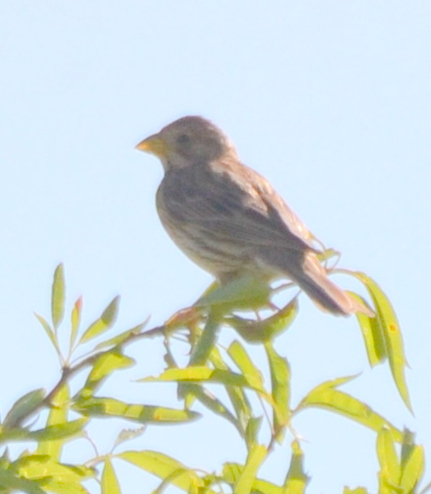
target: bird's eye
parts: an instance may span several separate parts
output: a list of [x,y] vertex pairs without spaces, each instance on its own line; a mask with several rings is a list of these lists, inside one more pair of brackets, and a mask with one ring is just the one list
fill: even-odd
[[190,136],[186,134],[180,134],[177,138],[177,142],[182,145],[187,144],[190,142]]

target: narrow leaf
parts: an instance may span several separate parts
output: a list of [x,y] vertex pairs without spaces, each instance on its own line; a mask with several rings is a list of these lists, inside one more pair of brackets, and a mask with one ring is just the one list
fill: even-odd
[[257,309],[268,305],[271,292],[269,284],[257,277],[245,276],[236,279],[226,284],[220,286],[214,285],[211,290],[207,291],[194,305],[198,307],[212,307],[217,309],[226,314],[236,309]]
[[380,432],[377,439],[377,451],[380,467],[380,479],[382,486],[388,485],[397,486],[400,478],[400,465],[398,460],[392,435],[388,428],[384,427]]
[[403,468],[409,459],[413,451],[416,446],[414,440],[415,442],[415,434],[408,429],[404,427],[403,433],[403,437],[401,447],[401,468]]
[[36,313],[33,313],[41,324],[47,335],[54,346],[57,350],[59,348],[57,340],[53,330],[49,324],[43,317]]
[[[216,369],[212,369],[208,367],[200,366],[190,366],[183,369],[169,369],[157,377],[148,377],[137,380],[140,382],[163,382],[190,383],[197,383],[201,384],[212,383],[216,383],[221,384],[226,387],[231,386],[246,387],[252,389],[258,393],[273,406],[274,403],[271,395],[262,388],[260,382],[256,382],[252,377],[248,378],[242,375],[229,371]],[[187,385],[186,391],[190,397],[190,389]]]
[[237,331],[244,340],[251,343],[259,343],[273,340],[277,336],[290,327],[294,320],[298,312],[298,305],[296,297],[285,307],[277,312],[272,316],[263,320],[245,319],[235,315],[231,315],[224,320]]
[[64,264],[60,263],[55,270],[54,275],[52,286],[51,308],[51,312],[54,329],[57,330],[62,320],[64,315],[65,295],[65,289],[64,270],[63,265]]
[[80,482],[95,476],[95,471],[83,465],[66,465],[54,461],[47,455],[28,455],[18,459],[12,465],[16,472],[25,477],[31,479],[37,479],[43,476],[54,481],[66,484]]
[[[52,402],[52,407],[48,415],[47,426],[51,426],[66,423],[67,421],[67,410],[69,399],[69,389],[67,385],[63,385],[50,402]],[[36,454],[41,455],[47,455],[54,461],[59,461],[60,459],[62,448],[65,442],[64,438],[59,440],[41,442],[38,447]]]
[[260,429],[262,421],[262,417],[251,417],[248,422],[246,427],[245,438],[248,450],[252,449],[256,445],[258,441],[258,436]]
[[128,368],[134,365],[134,360],[122,354],[116,350],[105,352],[98,356],[87,379],[84,387],[80,393],[81,397],[89,397],[100,387],[106,378],[116,370]]
[[256,477],[258,471],[261,465],[265,459],[268,453],[268,451],[266,447],[262,445],[255,445],[249,452],[245,466],[243,471],[237,483],[235,490],[235,494],[250,494],[254,486],[255,481],[257,480]]
[[[386,344],[380,319],[379,317],[371,318],[362,313],[358,312],[356,314],[363,336],[369,362],[371,367],[373,367],[384,362],[387,358]],[[365,304],[365,300],[357,294],[349,291],[349,295],[360,303]]]
[[[226,390],[236,414],[237,422],[241,429],[243,436],[244,434],[248,423],[252,415],[251,407],[249,401],[243,388],[231,386],[227,386]],[[223,360],[218,349],[214,347],[210,355],[210,360],[216,369],[232,371]]]
[[114,337],[106,341],[100,343],[94,348],[101,349],[113,346],[117,346],[120,345],[132,335],[136,335],[141,333],[142,329],[147,325],[148,319],[140,324],[130,329],[125,331]]
[[[244,471],[244,466],[233,463],[225,463],[223,467],[223,475],[222,480],[232,486],[236,484]],[[282,488],[272,483],[258,479],[254,479],[253,486],[253,492],[257,493],[272,494],[283,494]]]
[[335,388],[355,378],[357,376],[350,376],[323,383],[312,390],[301,402],[294,413],[311,406],[321,408],[341,414],[352,420],[368,427],[377,432],[386,426],[391,430],[396,441],[402,442],[402,433],[383,417],[372,410],[369,406],[346,393],[340,391]]
[[100,317],[89,326],[80,339],[80,343],[84,343],[98,336],[112,327],[115,321],[118,314],[118,308],[120,297],[116,296],[109,304],[104,311]]
[[58,494],[90,494],[90,492],[86,489],[78,482],[70,482],[66,483],[62,482],[58,482],[52,479],[47,483],[43,486],[51,492]]
[[363,282],[374,302],[385,340],[387,354],[391,370],[395,383],[402,398],[407,407],[412,410],[407,386],[405,381],[404,370],[406,362],[401,332],[394,310],[388,298],[374,280],[362,273],[357,273],[354,275]]
[[245,377],[259,384],[260,387],[263,388],[263,378],[261,373],[258,369],[254,364],[243,346],[236,340],[231,343],[228,349],[228,353],[229,355],[241,371],[244,376]]
[[71,327],[70,342],[70,346],[73,347],[76,341],[77,336],[81,319],[82,307],[82,297],[79,297],[75,303],[71,315]]
[[0,469],[0,485],[3,489],[3,493],[6,488],[8,490],[5,492],[12,492],[16,491],[31,494],[45,494],[45,490],[41,489],[39,486],[40,482],[19,477],[12,472],[8,470],[4,469]]
[[202,366],[195,366],[182,369],[169,369],[157,377],[149,377],[138,380],[141,382],[160,382],[164,381],[169,382],[177,382],[216,383],[222,384],[225,386],[231,386],[248,387],[265,394],[265,392],[261,387],[261,381],[256,381],[253,377],[247,378],[243,375],[229,371],[213,369]]
[[15,402],[11,409],[6,416],[3,423],[3,428],[10,428],[14,427],[16,423],[26,416],[42,402],[45,397],[46,393],[44,389],[36,389],[26,394]]
[[59,424],[33,431],[23,428],[18,428],[2,430],[0,434],[0,443],[11,441],[28,441],[33,440],[38,441],[50,441],[64,439],[76,435],[82,431],[86,424],[87,419],[81,419],[73,421]]
[[200,386],[192,385],[187,385],[187,392],[189,393],[207,408],[213,412],[213,413],[222,417],[226,420],[234,425],[242,435],[242,430],[240,425],[237,419],[226,407],[222,402],[206,389]]
[[[198,486],[202,488],[204,487],[202,480],[194,471],[188,469],[178,461],[161,453],[150,451],[129,451],[116,455],[122,459],[133,464],[142,469],[157,476],[162,479],[169,479],[170,483],[178,487],[188,493],[192,487]],[[204,491],[210,494],[214,494],[213,491]]]
[[299,443],[296,439],[292,444],[292,454],[290,466],[283,487],[283,494],[304,494],[307,485],[310,479],[304,472],[303,459],[303,453]]
[[414,492],[422,477],[424,472],[425,460],[423,447],[414,444],[414,434],[407,430],[404,431],[401,455],[401,472],[400,487],[402,488],[402,492],[410,493]]
[[205,365],[215,344],[222,320],[222,315],[212,308],[208,313],[208,317],[203,331],[193,349],[189,364],[189,366]]
[[105,457],[104,466],[102,474],[101,483],[101,490],[102,494],[121,494],[121,491],[119,483],[111,461],[109,457]]
[[403,490],[402,492],[413,493],[418,485],[422,478],[424,473],[425,463],[425,459],[424,450],[422,446],[416,446],[412,452],[409,459],[406,464],[402,470],[400,486]]
[[57,440],[65,438],[69,438],[78,434],[82,431],[85,426],[88,420],[84,418],[68,422],[54,425],[41,429],[34,431],[29,432],[28,435],[29,438],[39,441],[48,441]]
[[144,424],[149,424],[162,425],[193,421],[200,417],[200,413],[186,410],[179,410],[170,408],[135,404],[130,404],[111,398],[98,397],[81,400],[75,403],[73,409],[86,416],[99,417],[118,417]]
[[265,347],[270,370],[272,390],[272,395],[275,405],[273,412],[273,424],[275,436],[280,440],[285,428],[289,423],[291,413],[290,410],[290,370],[289,365],[286,359],[278,355],[273,347],[271,342],[266,342]]

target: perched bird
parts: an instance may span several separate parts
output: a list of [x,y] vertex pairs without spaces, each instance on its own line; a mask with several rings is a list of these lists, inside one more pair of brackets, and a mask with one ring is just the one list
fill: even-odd
[[178,247],[197,264],[215,276],[222,285],[240,276],[251,275],[269,281],[280,278],[288,278],[297,284],[321,307],[336,315],[346,315],[359,311],[371,316],[373,312],[352,298],[329,279],[326,271],[317,258],[319,251],[313,244],[313,236],[263,176],[240,162],[236,149],[228,137],[213,123],[199,116],[186,116],[175,121],[139,143],[136,148],[156,155],[162,162],[165,174],[157,192],[156,201],[158,213],[165,228]]

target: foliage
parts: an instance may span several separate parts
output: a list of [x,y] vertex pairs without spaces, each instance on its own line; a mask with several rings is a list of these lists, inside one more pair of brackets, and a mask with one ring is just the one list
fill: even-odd
[[[121,493],[120,481],[114,464],[121,460],[160,479],[159,487],[153,492],[160,493],[174,485],[179,492],[202,494],[223,493],[305,494],[309,478],[305,471],[301,442],[292,426],[293,419],[309,408],[321,408],[348,418],[375,432],[379,466],[379,494],[423,494],[431,489],[431,484],[419,490],[424,471],[424,453],[422,447],[415,444],[413,434],[406,430],[402,431],[366,404],[339,388],[356,376],[342,377],[322,383],[309,391],[294,408],[291,403],[290,365],[274,348],[274,339],[293,323],[298,311],[296,299],[265,319],[246,319],[238,316],[236,309],[271,306],[268,289],[248,280],[239,280],[227,287],[212,286],[194,306],[177,313],[162,326],[146,329],[146,322],[101,341],[86,355],[81,352],[82,345],[111,332],[118,314],[119,298],[115,297],[98,318],[85,329],[81,329],[82,298],[75,301],[70,316],[67,351],[63,354],[60,335],[65,313],[65,287],[63,265],[55,270],[52,288],[51,321],[36,315],[59,357],[63,373],[49,394],[40,389],[34,390],[19,398],[6,415],[0,427],[0,441],[4,447],[0,462],[0,494],[9,492],[79,494],[89,492],[88,481],[97,480],[97,489],[104,494]],[[196,402],[231,424],[244,442],[246,453],[243,463],[226,463],[210,472],[193,469],[161,451],[123,449],[128,440],[139,437],[146,427],[183,424],[200,419],[200,414],[193,410]],[[133,366],[135,362],[125,353],[127,347],[140,340],[159,337],[166,350],[166,369],[158,376],[139,379],[143,383],[176,382],[184,407],[179,409],[138,403],[126,403],[114,397],[98,396],[101,386],[118,371]],[[407,386],[404,378],[405,360],[401,333],[391,304],[377,284],[363,273],[349,273],[363,283],[369,293],[376,316],[371,318],[361,314],[357,316],[371,367],[388,361],[395,384],[406,406],[411,409]],[[66,464],[62,462],[65,448],[75,441],[87,436],[88,424],[98,418],[121,418],[138,425],[138,429],[121,431],[111,452],[90,458],[83,464]],[[282,486],[260,478],[259,469],[272,453],[275,443],[283,443],[287,431],[292,434],[290,464],[286,469]],[[264,347],[270,378],[267,384],[247,350],[248,345],[257,343]],[[191,348],[190,364],[181,369],[175,358],[176,338],[184,333]],[[217,333],[222,324],[235,329],[241,337],[224,349],[217,344]],[[345,489],[343,494],[367,494],[366,488]],[[217,396],[207,388],[215,382],[224,392]],[[20,443],[19,452],[12,457],[9,446],[13,443]],[[270,410],[263,428],[262,411]],[[257,396],[261,406],[256,406],[252,396]],[[78,376],[86,377],[80,386]]]

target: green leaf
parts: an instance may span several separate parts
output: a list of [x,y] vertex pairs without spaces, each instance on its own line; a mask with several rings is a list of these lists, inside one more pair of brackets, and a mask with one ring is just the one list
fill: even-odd
[[415,438],[415,434],[408,429],[404,427],[403,433],[403,437],[401,447],[401,468],[403,468],[407,462],[415,447],[416,447],[414,442]]
[[222,317],[217,311],[211,309],[208,314],[207,321],[203,330],[203,331],[193,349],[189,364],[190,366],[205,365],[215,345],[218,332],[220,328]]
[[[245,431],[252,414],[250,403],[243,389],[239,387],[228,386],[225,388],[236,414],[237,423],[240,428],[240,432],[244,435]],[[223,360],[218,349],[214,347],[210,355],[210,361],[216,369],[232,371]]]
[[[228,483],[233,486],[237,483],[242,474],[244,470],[244,467],[235,463],[225,463],[223,467],[223,481]],[[273,484],[269,482],[258,479],[254,479],[253,490],[256,494],[260,493],[269,494],[283,494],[282,488]]]
[[354,421],[366,426],[375,431],[378,432],[385,426],[391,430],[396,441],[401,442],[402,438],[402,433],[383,417],[375,412],[366,404],[347,394],[336,389],[335,388],[355,378],[357,376],[351,376],[337,379],[323,383],[312,390],[301,402],[296,409],[295,414],[301,410],[310,407],[317,407],[341,414]]
[[76,482],[69,482],[66,484],[62,482],[56,482],[55,480],[51,480],[46,484],[46,488],[49,489],[49,492],[53,492],[59,494],[90,494],[88,490],[83,487],[80,483]]
[[424,472],[425,462],[425,458],[424,451],[422,446],[416,446],[413,451],[408,461],[402,471],[400,486],[405,493],[415,492],[415,489],[421,480]]
[[104,468],[102,473],[101,484],[101,490],[102,494],[121,494],[121,491],[117,476],[113,468],[112,463],[109,457],[106,457],[104,461]]
[[247,460],[244,469],[241,474],[238,480],[237,484],[235,488],[235,494],[250,494],[254,486],[256,480],[256,476],[259,469],[261,465],[265,459],[268,453],[268,451],[266,447],[262,445],[256,445],[248,452]]
[[83,465],[67,465],[52,461],[52,459],[47,455],[26,455],[13,462],[12,465],[15,471],[29,478],[36,478],[41,476],[42,469],[44,474],[50,477],[56,477],[56,480],[64,482],[73,482],[94,477],[95,473],[94,470]]
[[3,429],[12,428],[24,417],[25,417],[34,409],[44,400],[46,394],[45,390],[41,388],[32,391],[26,394],[15,402],[11,409],[6,416],[3,425]]
[[65,295],[65,289],[64,270],[63,265],[64,264],[60,263],[55,270],[54,275],[52,287],[51,308],[51,312],[54,329],[57,330],[62,320],[64,315]]
[[248,451],[249,450],[256,445],[258,440],[258,436],[260,429],[262,421],[262,417],[251,417],[247,424],[245,436]]
[[162,425],[193,421],[200,417],[199,413],[186,410],[180,410],[162,407],[134,404],[130,404],[111,398],[90,398],[77,401],[73,407],[74,410],[86,416],[99,417],[118,417],[145,424],[151,424]]
[[386,347],[386,353],[388,357],[391,370],[395,383],[402,398],[407,407],[412,411],[408,390],[405,380],[404,371],[406,362],[401,332],[394,310],[388,298],[374,280],[362,273],[357,272],[353,274],[364,284],[371,296],[375,305],[378,319],[380,323],[384,338]]
[[415,489],[419,483],[424,473],[425,459],[423,448],[424,447],[414,444],[414,434],[407,430],[404,430],[401,454],[401,472],[400,487],[402,488],[402,492],[411,493],[415,492]]
[[92,323],[84,333],[80,339],[80,343],[84,343],[98,336],[112,327],[117,317],[118,312],[118,308],[120,297],[116,296],[109,304],[98,319]]
[[296,439],[292,444],[292,455],[289,470],[286,477],[283,488],[283,494],[304,494],[307,485],[310,479],[304,472],[303,459],[303,453],[299,443]]
[[244,466],[232,462],[228,462],[224,464],[223,469],[223,477],[225,481],[231,484],[236,484],[238,481],[244,469]]
[[247,387],[265,394],[265,391],[262,389],[260,380],[253,379],[253,376],[248,377],[229,371],[214,369],[203,366],[193,366],[182,369],[169,369],[164,372],[159,377],[148,377],[138,380],[141,382],[184,382],[207,383],[217,383],[222,384],[225,386],[232,386]]
[[237,331],[244,340],[251,343],[259,343],[273,340],[277,336],[290,327],[294,320],[298,312],[298,304],[295,297],[287,306],[277,312],[272,316],[262,320],[249,319],[245,319],[235,315],[231,315],[225,318],[225,321]]
[[275,406],[272,396],[263,389],[260,382],[256,382],[252,377],[248,377],[229,371],[214,369],[202,366],[193,366],[183,369],[169,369],[157,377],[148,377],[137,380],[140,382],[158,382],[195,383],[203,384],[212,383],[217,383],[226,386],[236,386],[249,388],[259,393],[265,400],[269,402],[271,406]]
[[[67,409],[69,401],[69,389],[67,385],[63,385],[51,401],[52,407],[48,415],[47,426],[51,426],[66,423],[67,421]],[[64,443],[64,439],[40,442],[36,454],[41,455],[49,455],[53,461],[59,461]]]
[[289,365],[286,359],[278,355],[273,347],[271,342],[266,342],[265,347],[270,370],[272,389],[272,395],[275,405],[273,412],[273,424],[275,436],[280,440],[285,427],[289,424],[291,412],[290,409],[290,370]]
[[[187,492],[196,486],[200,487],[204,487],[202,479],[193,471],[188,469],[178,461],[164,454],[152,451],[128,451],[118,455],[118,457],[128,462],[133,464],[142,469],[159,477],[159,478],[168,480],[172,484]],[[213,491],[205,490],[209,494],[215,494]]]
[[70,342],[70,346],[73,347],[76,341],[77,336],[81,319],[82,307],[82,297],[79,297],[75,303],[71,315],[71,327]]
[[60,494],[84,494],[88,491],[82,487],[80,483],[85,480],[95,477],[95,471],[83,465],[75,465],[73,466],[61,464],[54,461],[47,455],[27,455],[19,459],[12,464],[13,469],[20,475],[28,479],[33,479],[40,482],[49,492],[56,492]]
[[[400,479],[400,465],[398,460],[392,435],[388,428],[384,427],[381,430],[377,438],[377,451],[380,467],[379,477],[380,487],[384,491],[390,486],[397,487]],[[391,488],[388,492],[392,492]]]
[[114,350],[102,353],[97,358],[83,388],[80,393],[82,397],[86,398],[92,395],[102,384],[106,378],[116,370],[128,368],[134,365],[134,360],[122,354],[117,350]]
[[263,389],[263,378],[261,373],[258,369],[253,363],[252,360],[247,353],[244,347],[236,340],[231,343],[228,349],[228,354],[232,359],[246,378],[251,380],[254,382],[259,383],[259,387]]
[[56,336],[55,335],[53,330],[49,324],[43,317],[36,313],[34,313],[35,316],[41,324],[47,335],[54,346],[58,351],[58,347],[59,348]]
[[2,492],[11,492],[15,491],[22,492],[30,494],[46,494],[44,490],[39,487],[40,482],[35,481],[22,478],[18,476],[14,473],[6,469],[0,468],[0,485],[2,488]]
[[147,325],[149,318],[147,320],[140,324],[130,329],[125,331],[114,337],[106,341],[100,343],[94,348],[101,349],[113,346],[119,346],[132,335],[136,335],[141,333],[142,329]]
[[271,293],[270,286],[260,278],[251,276],[246,276],[237,278],[226,284],[222,285],[212,285],[211,289],[204,294],[194,305],[198,307],[213,307],[225,314],[238,309],[255,309],[268,306]]
[[87,419],[81,419],[49,426],[45,428],[34,431],[29,432],[29,438],[39,441],[48,441],[57,440],[65,438],[69,438],[78,434],[82,431],[87,423]]
[[211,393],[207,390],[202,387],[193,385],[187,385],[187,392],[189,393],[215,414],[220,416],[234,425],[238,430],[242,434],[241,426],[236,418],[225,406],[222,402]]
[[0,443],[11,441],[28,441],[32,440],[39,441],[48,441],[57,440],[70,437],[79,434],[86,425],[87,419],[79,419],[77,420],[55,425],[34,431],[23,428],[18,428],[3,430],[0,435]]
[[[371,367],[373,367],[384,362],[387,358],[386,344],[380,318],[378,317],[371,318],[362,313],[358,312],[356,314],[362,333],[364,340],[368,358]],[[360,303],[365,305],[366,303],[364,299],[355,293],[348,291],[349,295]]]

